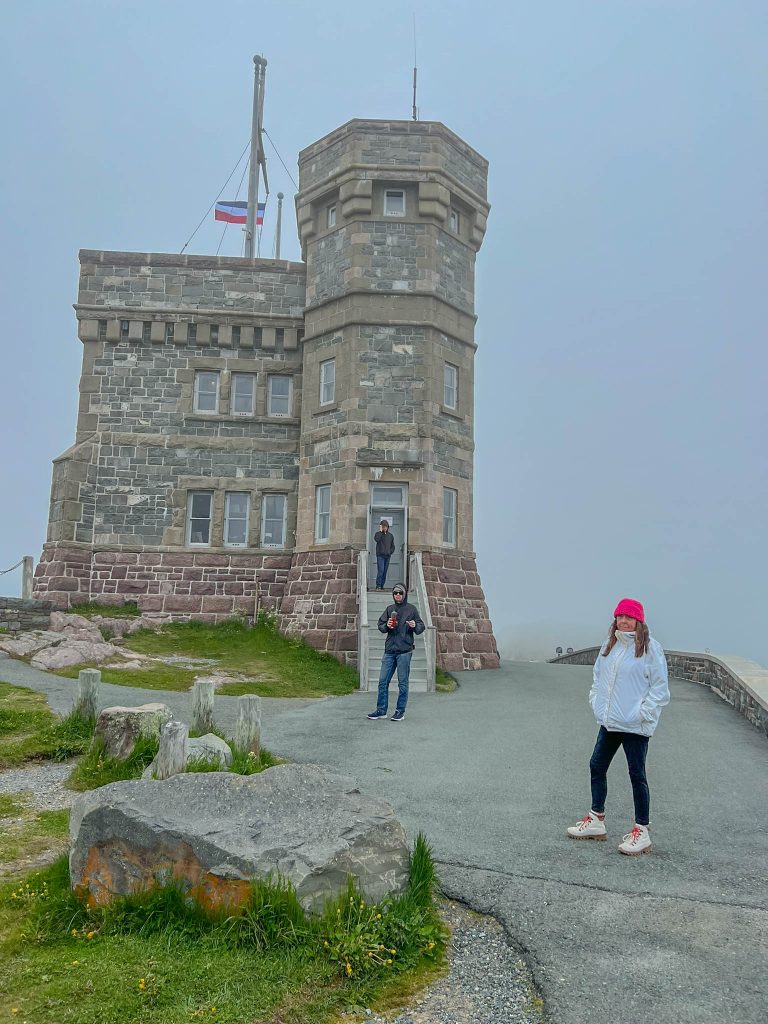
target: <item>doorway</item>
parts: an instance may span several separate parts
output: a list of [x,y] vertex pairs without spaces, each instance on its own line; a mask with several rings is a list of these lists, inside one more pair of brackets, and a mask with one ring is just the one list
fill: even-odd
[[377,572],[376,547],[373,537],[380,527],[381,520],[386,519],[395,543],[395,549],[391,557],[385,583],[385,589],[390,589],[397,582],[406,582],[407,547],[407,487],[399,485],[373,484],[371,490],[371,503],[369,513],[368,552],[368,588],[374,590]]

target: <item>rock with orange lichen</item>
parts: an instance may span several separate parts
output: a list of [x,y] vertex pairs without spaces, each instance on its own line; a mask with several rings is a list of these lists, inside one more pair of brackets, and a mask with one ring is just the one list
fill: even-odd
[[279,875],[291,881],[304,908],[319,912],[327,900],[343,891],[350,875],[373,902],[404,891],[408,877],[409,853],[403,830],[388,802],[361,794],[352,779],[312,765],[278,765],[252,777],[213,772],[178,775],[163,781],[141,780],[114,783],[80,796],[72,809],[70,871],[74,890],[92,905],[109,903],[114,897],[134,894],[174,880],[205,908],[235,907],[248,899],[251,880]]

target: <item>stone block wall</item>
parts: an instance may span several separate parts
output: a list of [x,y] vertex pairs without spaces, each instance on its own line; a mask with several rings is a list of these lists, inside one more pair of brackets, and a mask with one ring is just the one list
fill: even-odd
[[49,628],[50,616],[53,606],[51,602],[0,597],[0,630],[7,631],[13,633],[39,629],[44,630]]
[[254,614],[258,592],[259,607],[266,612],[276,612],[283,596],[291,564],[291,555],[220,554],[201,551],[172,552],[90,550],[86,547],[67,547],[51,544],[45,550],[36,571],[35,590],[42,595],[49,593],[56,607],[63,608],[91,600],[104,604],[122,604],[129,600],[136,601],[141,612],[162,612],[179,619],[194,618],[217,621],[240,615],[249,617]]
[[277,619],[279,630],[286,635],[299,635],[316,650],[328,652],[347,665],[357,666],[357,551],[350,548],[295,553]]
[[448,671],[474,670],[499,667],[499,655],[474,555],[424,552],[422,558],[424,576],[437,643],[437,666]]

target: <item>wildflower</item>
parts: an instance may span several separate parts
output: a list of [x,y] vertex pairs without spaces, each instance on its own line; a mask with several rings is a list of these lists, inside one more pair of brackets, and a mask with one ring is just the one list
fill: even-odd
[[360,908],[363,909],[365,908],[365,903],[362,899],[360,902]]
[[72,929],[71,934],[74,938],[75,937],[79,934],[78,933],[77,929]]
[[16,1014],[19,1012],[18,1009],[19,1008],[11,1008],[11,1014],[15,1015]]
[[382,916],[379,912],[376,916],[377,921],[382,919]]
[[396,954],[396,950],[397,949],[393,948],[391,949],[390,950],[391,954],[394,955]]
[[87,933],[87,939],[90,940],[95,936],[96,932],[95,931],[91,931]]
[[427,944],[427,948],[430,952],[435,946],[435,943],[431,941]]
[[392,959],[386,959],[385,962],[387,965],[391,965],[393,963]]
[[79,964],[79,960],[72,960],[70,964],[71,966],[75,966]]
[[329,948],[329,944],[327,940],[325,941],[324,942],[324,947]]

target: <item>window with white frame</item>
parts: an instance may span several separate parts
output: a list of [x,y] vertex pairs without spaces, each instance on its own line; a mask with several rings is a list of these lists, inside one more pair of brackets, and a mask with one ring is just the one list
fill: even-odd
[[239,547],[247,546],[248,540],[249,500],[249,494],[241,492],[226,492],[225,499],[224,546]]
[[315,516],[315,543],[323,543],[329,541],[330,531],[330,512],[331,486],[329,484],[316,487]]
[[336,224],[337,208],[335,203],[327,206],[326,211],[326,228],[333,228]]
[[457,410],[458,396],[458,368],[450,363],[444,363],[444,384],[443,403],[444,407],[453,410]]
[[285,544],[286,518],[286,494],[264,494],[262,500],[261,546],[271,548],[283,548]]
[[255,409],[255,395],[256,375],[245,373],[232,373],[231,412],[233,416],[253,416]]
[[187,530],[186,541],[188,545],[210,546],[211,520],[213,493],[209,491],[193,491],[188,493],[187,514]]
[[320,362],[320,405],[326,405],[335,402],[335,358]]
[[219,389],[220,373],[213,371],[199,371],[195,373],[194,394],[194,413],[217,413],[219,408]]
[[443,488],[443,544],[449,546],[456,546],[456,540],[457,491],[449,488]]
[[449,214],[449,227],[451,232],[457,235],[460,233],[460,215],[458,211],[452,208]]
[[267,415],[275,417],[287,417],[291,415],[292,384],[292,377],[285,375],[269,375],[268,383]]
[[400,217],[405,216],[405,190],[387,189],[384,195],[384,216]]

